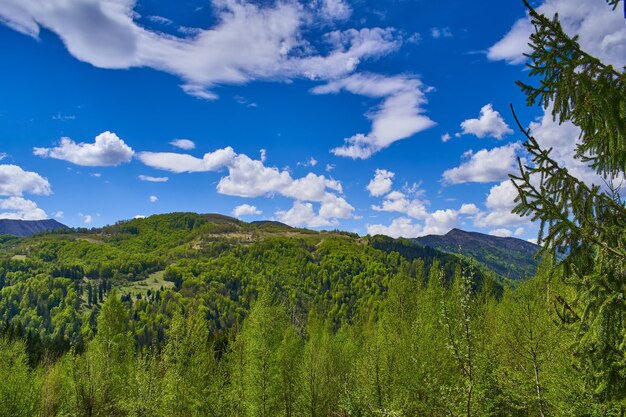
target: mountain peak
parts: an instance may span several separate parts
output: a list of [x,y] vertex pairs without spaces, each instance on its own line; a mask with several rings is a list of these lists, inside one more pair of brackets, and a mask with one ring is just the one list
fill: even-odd
[[51,230],[63,228],[67,229],[67,226],[53,219],[39,220],[24,220],[4,219],[0,219],[0,234],[7,234],[22,237],[29,236]]
[[414,239],[417,243],[447,252],[475,258],[499,274],[514,279],[520,279],[533,274],[538,264],[535,256],[541,247],[530,242],[512,237],[498,237],[477,232],[471,232],[454,228],[444,235],[430,235]]

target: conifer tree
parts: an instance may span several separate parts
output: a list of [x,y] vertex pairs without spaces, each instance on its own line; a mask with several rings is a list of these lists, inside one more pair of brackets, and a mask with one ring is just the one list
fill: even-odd
[[[581,49],[576,36],[567,36],[556,15],[552,18],[540,14],[526,2],[535,32],[530,39],[530,75],[539,78],[539,86],[518,83],[528,98],[528,105],[539,103],[559,122],[571,121],[581,132],[577,149],[576,158],[587,163],[605,178],[606,187],[592,186],[575,177],[551,157],[551,149],[542,149],[538,141],[527,130],[525,146],[531,158],[528,164],[520,164],[520,173],[511,177],[519,194],[514,212],[540,222],[539,241],[547,252],[560,252],[567,255],[563,263],[566,279],[576,287],[576,297],[572,299],[558,298],[563,320],[578,325],[578,356],[597,395],[604,400],[623,400],[626,396],[626,265],[626,208],[616,186],[626,173],[626,72],[605,63]],[[607,0],[609,7],[617,8],[620,0]]]

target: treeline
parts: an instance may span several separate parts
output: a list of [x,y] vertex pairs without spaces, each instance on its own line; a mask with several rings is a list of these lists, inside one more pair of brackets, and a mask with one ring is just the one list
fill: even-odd
[[551,276],[554,270],[546,264],[535,278],[498,298],[490,281],[473,290],[473,269],[457,267],[452,282],[446,282],[442,268],[435,262],[427,277],[400,274],[392,279],[377,314],[359,314],[350,322],[338,323],[314,311],[298,315],[290,301],[274,288],[269,278],[257,295],[246,318],[219,339],[212,334],[209,308],[196,300],[188,299],[167,303],[171,316],[162,344],[142,345],[137,342],[133,314],[116,294],[107,298],[98,315],[95,335],[82,352],[73,350],[57,358],[45,357],[37,367],[29,367],[24,342],[3,338],[0,342],[0,416],[419,416],[581,416],[622,415],[624,403],[599,397],[587,385],[587,375],[571,353],[576,331],[563,324],[554,302],[555,294],[565,295],[569,289]]

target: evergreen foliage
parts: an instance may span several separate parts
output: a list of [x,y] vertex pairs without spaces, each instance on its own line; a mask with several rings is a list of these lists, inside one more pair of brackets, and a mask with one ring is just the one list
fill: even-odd
[[[540,79],[540,86],[518,83],[528,97],[528,104],[540,103],[545,109],[551,109],[553,117],[560,122],[570,121],[581,130],[576,157],[590,164],[605,180],[605,187],[590,185],[573,176],[550,156],[551,149],[542,149],[537,140],[527,130],[525,146],[531,157],[531,164],[523,165],[520,161],[520,174],[511,177],[519,193],[516,213],[540,221],[539,241],[544,244],[544,252],[568,254],[563,263],[565,277],[575,289],[573,297],[558,297],[563,321],[576,325],[578,333],[578,355],[580,366],[586,369],[589,383],[597,395],[605,400],[622,402],[626,400],[626,269],[626,209],[617,187],[626,176],[626,71],[603,63],[581,49],[576,37],[569,37],[562,28],[557,16],[551,18],[539,14],[526,2],[535,30],[531,37],[530,74]],[[618,1],[608,1],[609,5],[617,6]]]

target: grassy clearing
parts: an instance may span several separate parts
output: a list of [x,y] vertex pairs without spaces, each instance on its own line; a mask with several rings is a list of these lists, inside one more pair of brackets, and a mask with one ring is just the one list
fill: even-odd
[[140,293],[143,295],[147,293],[148,289],[152,292],[158,291],[161,287],[161,286],[165,289],[169,288],[173,288],[174,284],[173,282],[165,281],[164,276],[166,271],[157,271],[157,272],[150,274],[148,278],[144,280],[132,282],[128,282],[128,285],[120,286],[120,291],[125,293],[129,293],[133,295]]

